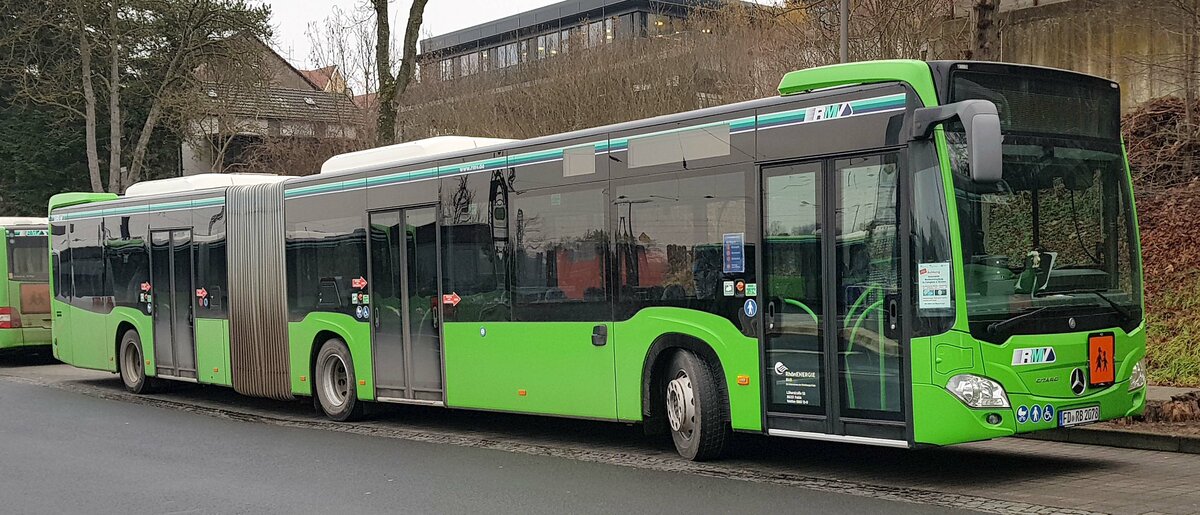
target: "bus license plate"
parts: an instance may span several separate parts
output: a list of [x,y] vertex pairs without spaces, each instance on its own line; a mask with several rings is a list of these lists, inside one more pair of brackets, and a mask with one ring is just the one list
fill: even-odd
[[1083,408],[1060,410],[1059,423],[1059,427],[1068,427],[1100,421],[1100,406],[1092,406]]

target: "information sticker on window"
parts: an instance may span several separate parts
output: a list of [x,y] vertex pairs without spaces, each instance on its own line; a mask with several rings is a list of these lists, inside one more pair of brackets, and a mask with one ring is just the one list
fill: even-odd
[[745,271],[744,262],[744,233],[728,233],[723,235],[723,273],[742,273]]
[[918,268],[918,309],[951,309],[950,280],[950,262],[936,262],[934,263],[921,263]]

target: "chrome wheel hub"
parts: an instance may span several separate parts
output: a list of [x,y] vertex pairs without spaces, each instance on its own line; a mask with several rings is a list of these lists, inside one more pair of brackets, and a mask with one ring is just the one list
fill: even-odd
[[122,376],[127,386],[132,387],[136,386],[140,382],[142,374],[141,361],[140,353],[135,345],[126,345],[122,358],[122,368],[123,372]]
[[321,364],[322,387],[325,399],[336,408],[345,404],[350,394],[350,387],[346,365],[340,356],[334,355],[328,355]]
[[694,431],[695,423],[695,408],[694,395],[690,379],[685,372],[679,371],[675,378],[667,383],[666,402],[666,410],[671,430],[678,433],[689,439]]

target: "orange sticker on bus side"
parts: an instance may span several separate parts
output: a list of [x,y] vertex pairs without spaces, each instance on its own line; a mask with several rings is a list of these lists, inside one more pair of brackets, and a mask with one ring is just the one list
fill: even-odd
[[1113,361],[1115,347],[1113,335],[1095,335],[1089,337],[1088,348],[1089,385],[1095,386],[1115,383],[1115,365]]

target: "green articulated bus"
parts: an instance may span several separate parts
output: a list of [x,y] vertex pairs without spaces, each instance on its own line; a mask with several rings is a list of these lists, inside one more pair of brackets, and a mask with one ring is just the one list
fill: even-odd
[[311,396],[315,405],[337,421],[360,417],[365,402],[389,402],[642,423],[649,434],[670,434],[683,457],[701,459],[718,457],[733,431],[908,448],[982,440],[1139,414],[1145,402],[1145,339],[1138,235],[1129,174],[1119,133],[1120,97],[1117,83],[1073,72],[996,63],[876,61],[789,72],[778,87],[781,96],[522,141],[447,136],[336,156],[310,177],[206,175],[138,183],[126,195],[63,193],[50,200],[55,356],[71,365],[119,373],[129,391],[146,392],[165,379],[230,386],[243,394],[280,399]]
[[48,220],[44,218],[12,217],[0,217],[0,267],[5,273],[0,279],[0,350],[37,347],[49,348],[51,344],[51,328],[49,284]]

